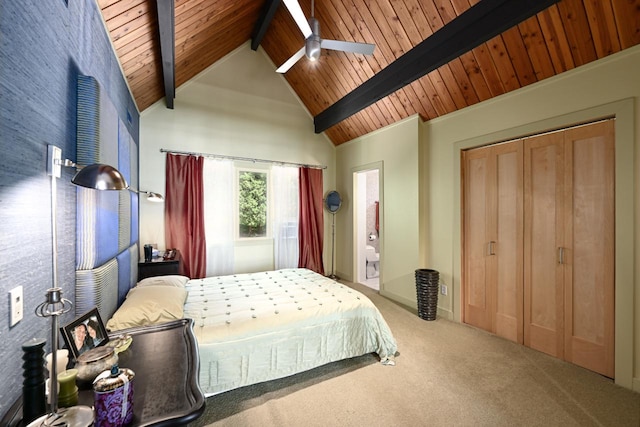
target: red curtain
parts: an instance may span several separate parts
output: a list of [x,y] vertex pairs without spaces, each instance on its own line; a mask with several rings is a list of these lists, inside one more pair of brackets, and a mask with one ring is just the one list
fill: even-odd
[[300,210],[299,219],[299,256],[298,267],[303,268],[307,268],[320,274],[324,275],[323,260],[322,254],[323,248],[323,235],[324,231],[323,208],[323,173],[322,169],[307,168],[300,168],[299,177],[299,196]]
[[167,248],[175,248],[179,250],[182,256],[183,268],[184,275],[193,278],[201,278],[206,276],[206,251],[204,225],[203,184],[203,157],[167,154],[166,163],[165,218],[165,238]]

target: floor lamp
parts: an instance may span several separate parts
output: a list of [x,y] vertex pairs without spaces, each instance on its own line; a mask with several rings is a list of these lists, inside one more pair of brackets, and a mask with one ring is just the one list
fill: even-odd
[[36,308],[35,312],[38,317],[51,317],[51,349],[52,359],[50,375],[50,412],[31,422],[28,426],[90,426],[94,420],[93,410],[87,406],[74,406],[59,410],[58,405],[57,374],[58,326],[58,317],[71,310],[73,304],[68,300],[62,297],[62,290],[58,285],[57,262],[57,194],[56,183],[61,174],[61,167],[75,167],[80,169],[71,180],[73,184],[87,188],[99,190],[125,190],[129,187],[125,179],[118,170],[109,165],[101,164],[94,164],[84,167],[80,167],[67,159],[62,160],[62,149],[53,145],[48,145],[48,154],[47,173],[51,178],[51,217],[52,239],[52,288],[47,290],[46,300]]
[[332,214],[332,240],[331,273],[328,277],[334,280],[338,280],[338,278],[335,274],[334,269],[334,265],[335,237],[335,216],[341,207],[342,201],[340,194],[335,190],[328,193],[324,201],[324,206],[327,211]]

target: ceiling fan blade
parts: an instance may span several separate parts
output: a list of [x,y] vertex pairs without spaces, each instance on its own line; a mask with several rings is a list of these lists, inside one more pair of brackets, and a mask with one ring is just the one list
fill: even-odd
[[358,53],[362,54],[369,55],[373,54],[375,48],[374,44],[363,43],[343,41],[322,39],[321,43],[321,47],[327,49],[349,52]]
[[289,11],[289,12],[302,32],[305,39],[309,37],[312,33],[311,28],[297,0],[283,0],[283,2]]
[[277,73],[285,73],[301,58],[305,55],[305,47],[303,47],[298,51],[283,64],[278,68],[276,70]]

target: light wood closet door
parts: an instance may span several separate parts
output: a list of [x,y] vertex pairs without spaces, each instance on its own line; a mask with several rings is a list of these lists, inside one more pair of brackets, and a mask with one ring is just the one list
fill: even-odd
[[559,262],[559,249],[563,244],[564,222],[563,213],[564,179],[564,147],[562,132],[533,137],[525,143],[524,168],[524,217],[524,344],[535,349],[560,358],[564,358],[564,342],[563,310],[564,288],[563,278],[564,270]]
[[567,130],[565,135],[565,195],[564,271],[565,295],[565,360],[610,377],[614,377],[614,232],[614,120]]
[[491,148],[481,148],[468,151],[464,153],[464,275],[464,321],[469,324],[492,332],[492,302],[490,276],[488,269],[488,244],[490,240],[489,231],[490,212],[487,203],[487,193],[491,187],[490,170],[494,168],[491,164]]
[[522,140],[510,143],[472,150],[465,153],[464,202],[465,217],[464,230],[464,267],[465,281],[464,298],[465,304],[464,316],[465,322],[522,344],[522,248],[523,244],[522,223],[522,184]]
[[525,140],[466,151],[463,155],[463,319],[467,323],[610,377],[614,377],[614,292],[615,254],[614,121],[611,120],[532,137]]
[[614,214],[614,124],[612,120],[531,138],[525,142],[524,169],[525,182],[524,233],[524,344],[530,347],[610,377],[614,376]]
[[495,285],[495,297],[493,325],[493,332],[498,335],[523,344],[523,147],[522,140],[493,147],[496,162],[494,191],[487,193],[492,199],[490,204],[495,210],[492,214],[490,234],[494,256],[490,256],[492,281]]

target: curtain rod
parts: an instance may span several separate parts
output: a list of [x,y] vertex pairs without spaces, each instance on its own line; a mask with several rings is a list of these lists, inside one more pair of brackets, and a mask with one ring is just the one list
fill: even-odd
[[317,165],[271,160],[252,158],[233,156],[213,154],[206,153],[192,152],[172,150],[168,149],[160,148],[160,152],[183,155],[190,155],[206,157],[225,159],[235,160],[239,161],[256,162],[277,164],[282,165],[286,165],[319,169],[325,169],[328,167],[324,165]]

